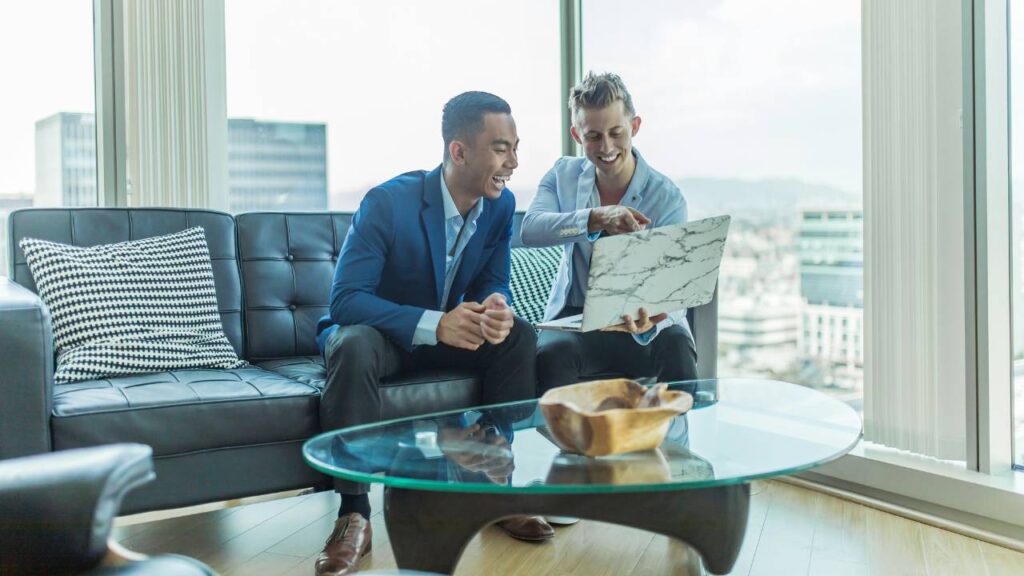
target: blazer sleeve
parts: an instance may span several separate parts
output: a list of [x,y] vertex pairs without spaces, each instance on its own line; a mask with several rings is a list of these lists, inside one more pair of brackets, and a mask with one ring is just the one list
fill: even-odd
[[399,345],[408,350],[412,350],[412,340],[415,328],[425,309],[415,306],[401,305],[375,295],[395,236],[395,214],[389,195],[376,188],[367,194],[354,217],[339,258],[332,285],[330,299],[330,314],[332,321],[342,326],[353,325],[369,325],[379,330]]
[[481,302],[491,294],[496,292],[504,295],[509,306],[514,305],[510,288],[510,247],[515,206],[515,199],[509,194],[510,205],[496,225],[502,227],[498,242],[490,257],[481,269],[466,292],[466,300]]
[[[561,206],[558,187],[558,171],[564,164],[564,160],[559,160],[555,165],[542,179],[538,187],[536,195],[523,218],[521,230],[521,238],[524,245],[531,247],[541,247],[563,245],[572,242],[587,240],[587,228],[591,209],[575,210],[575,202],[570,206]],[[576,191],[574,186],[571,195],[575,200]]]

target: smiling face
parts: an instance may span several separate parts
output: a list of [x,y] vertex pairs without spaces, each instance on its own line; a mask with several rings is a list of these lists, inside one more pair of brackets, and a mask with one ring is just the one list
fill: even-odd
[[631,178],[635,162],[632,152],[632,139],[638,132],[641,121],[640,117],[629,115],[622,100],[617,100],[602,108],[580,108],[576,112],[571,132],[575,140],[582,145],[586,156],[596,167],[599,177],[612,178]]
[[510,114],[498,113],[488,113],[483,116],[482,129],[470,138],[465,138],[471,142],[454,140],[449,147],[452,161],[453,174],[462,185],[462,190],[473,197],[499,198],[518,163],[517,152],[519,141],[514,121]]

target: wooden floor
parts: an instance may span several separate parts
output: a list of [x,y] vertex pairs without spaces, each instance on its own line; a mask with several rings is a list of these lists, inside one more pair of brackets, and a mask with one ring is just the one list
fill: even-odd
[[[749,526],[739,560],[731,574],[756,576],[829,575],[928,575],[983,576],[1024,575],[1024,554],[992,545],[823,494],[777,482],[761,482],[754,485]],[[226,576],[241,575],[312,576],[314,560],[337,516],[337,496],[332,493],[318,493],[214,510],[181,517],[141,522],[139,517],[120,519],[114,537],[128,548],[145,553],[175,552],[199,558]],[[511,540],[495,527],[486,528],[471,542],[458,566],[457,575],[499,574],[520,575],[648,575],[685,573],[692,560],[686,547],[659,535],[608,524],[584,521],[573,526],[556,528],[556,538],[540,546]],[[395,567],[382,515],[381,490],[372,492],[374,549],[362,562],[361,569]]]

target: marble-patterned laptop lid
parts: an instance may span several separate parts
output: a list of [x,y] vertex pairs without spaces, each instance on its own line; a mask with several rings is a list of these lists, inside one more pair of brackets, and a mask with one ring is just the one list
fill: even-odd
[[624,313],[636,318],[638,309],[644,306],[650,315],[676,311],[708,303],[713,296],[731,217],[717,216],[679,225],[667,226],[601,238],[595,242],[591,263],[581,329],[585,332],[620,323]]

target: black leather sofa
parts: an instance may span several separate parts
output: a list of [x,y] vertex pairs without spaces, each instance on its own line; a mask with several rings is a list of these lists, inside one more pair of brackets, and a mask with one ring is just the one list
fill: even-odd
[[[126,513],[183,506],[304,487],[327,487],[327,479],[307,466],[301,458],[301,443],[321,431],[317,405],[326,374],[314,340],[315,323],[326,311],[333,270],[351,219],[351,213],[247,213],[234,216],[208,210],[75,208],[71,209],[22,209],[9,216],[9,279],[0,278],[0,459],[126,441],[152,446],[157,480],[129,494],[122,509]],[[211,254],[221,317],[227,338],[252,367],[234,370],[187,370],[58,385],[53,384],[54,352],[49,314],[39,298],[18,242],[26,236],[83,246],[130,240],[175,232],[197,225],[204,226]],[[479,380],[476,374],[457,371],[433,371],[401,375],[383,384],[384,418],[389,418],[479,405]],[[714,377],[717,348],[717,300],[688,313],[698,347],[700,377]]]

